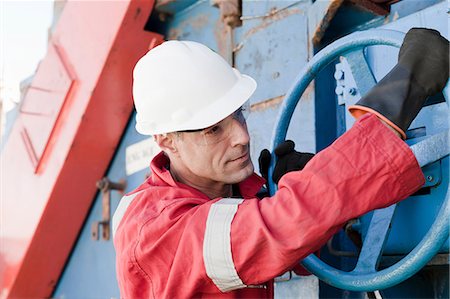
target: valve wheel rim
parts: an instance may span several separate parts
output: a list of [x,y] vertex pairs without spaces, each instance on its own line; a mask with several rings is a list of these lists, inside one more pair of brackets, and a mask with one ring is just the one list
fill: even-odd
[[[333,286],[343,289],[355,291],[371,291],[384,289],[395,285],[409,278],[422,268],[438,251],[449,237],[449,221],[450,207],[449,200],[450,188],[447,186],[447,192],[438,215],[428,232],[414,249],[397,263],[385,269],[368,273],[363,273],[357,268],[350,272],[340,270],[326,264],[312,253],[301,262],[306,268],[320,279]],[[398,31],[382,29],[375,29],[367,31],[353,33],[334,42],[323,49],[314,56],[297,76],[295,82],[288,92],[279,112],[273,133],[271,146],[272,154],[271,164],[269,168],[269,189],[273,195],[277,187],[272,179],[272,175],[276,160],[273,150],[279,144],[284,141],[294,110],[308,86],[321,70],[338,57],[370,46],[385,45],[399,48],[406,34]],[[447,131],[441,138],[446,146],[444,155],[448,155],[449,136]],[[447,103],[450,103],[448,94],[450,89],[448,84],[445,93]],[[418,160],[428,160],[418,158]]]

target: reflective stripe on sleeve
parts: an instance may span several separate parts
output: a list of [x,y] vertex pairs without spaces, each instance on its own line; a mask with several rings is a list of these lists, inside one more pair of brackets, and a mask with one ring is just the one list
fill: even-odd
[[243,202],[243,199],[233,198],[224,198],[211,205],[207,220],[203,245],[203,257],[207,275],[222,292],[225,292],[246,287],[239,277],[234,265],[231,248],[231,223],[237,211],[239,204]]
[[117,208],[114,213],[112,220],[112,233],[114,239],[115,234],[120,223],[128,207],[137,195],[142,192],[138,192],[128,196],[124,196],[119,202],[119,204]]

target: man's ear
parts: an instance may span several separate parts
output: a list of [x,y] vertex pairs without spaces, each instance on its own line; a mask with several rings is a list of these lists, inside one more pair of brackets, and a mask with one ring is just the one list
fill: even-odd
[[177,154],[178,152],[176,145],[175,138],[178,137],[174,134],[170,133],[168,134],[161,134],[155,135],[153,136],[155,141],[161,149],[162,150],[167,153],[173,154]]

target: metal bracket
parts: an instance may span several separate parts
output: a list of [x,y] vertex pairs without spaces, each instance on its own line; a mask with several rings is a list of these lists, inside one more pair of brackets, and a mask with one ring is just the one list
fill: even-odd
[[231,28],[235,28],[241,26],[242,26],[241,15],[242,17],[242,0],[212,0],[212,5],[218,7],[220,10],[221,19],[224,24],[230,26]]
[[111,190],[116,190],[122,193],[126,190],[126,181],[121,179],[118,183],[112,182],[106,177],[96,182],[97,188],[101,190],[102,194],[102,220],[94,222],[91,227],[92,237],[93,240],[99,240],[99,235],[100,227],[102,227],[102,240],[110,240],[110,231],[111,209],[110,205],[111,197]]

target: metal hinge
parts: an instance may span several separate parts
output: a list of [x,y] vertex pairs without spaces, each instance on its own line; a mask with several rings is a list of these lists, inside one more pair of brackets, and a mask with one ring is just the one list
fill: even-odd
[[102,227],[102,240],[109,240],[110,238],[111,206],[110,208],[111,196],[111,190],[116,190],[122,193],[126,190],[126,181],[121,179],[118,183],[112,182],[106,177],[96,182],[97,188],[101,190],[102,194],[102,220],[94,222],[91,229],[92,235],[92,240],[99,240],[99,235],[100,227]]

